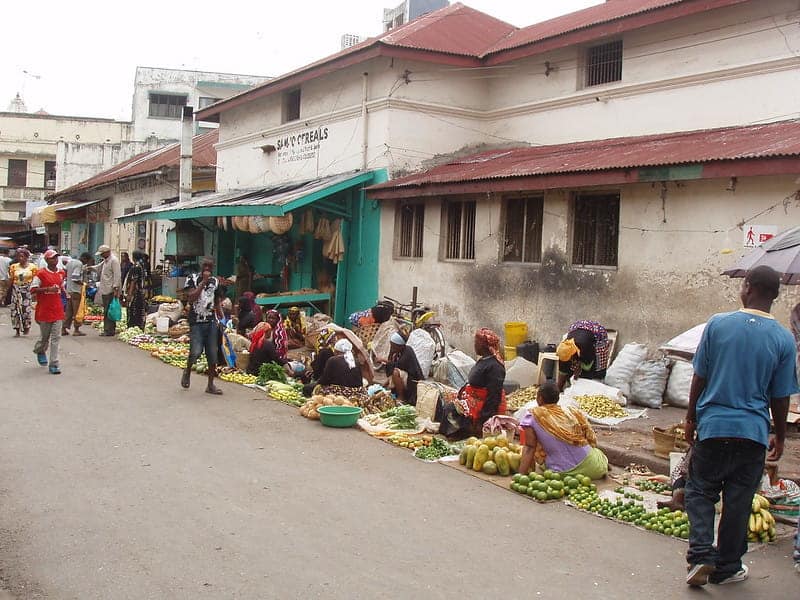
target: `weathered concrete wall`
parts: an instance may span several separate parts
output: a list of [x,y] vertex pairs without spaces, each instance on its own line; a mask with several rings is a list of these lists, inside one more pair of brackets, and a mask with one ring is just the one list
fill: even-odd
[[85,143],[60,141],[57,145],[56,155],[57,173],[55,190],[59,191],[83,181],[91,177],[139,154],[157,149],[161,145],[156,138],[151,138],[145,142],[127,141],[113,144],[109,143]]
[[[500,197],[479,198],[476,219],[476,261],[440,261],[441,211],[439,198],[426,202],[423,259],[392,259],[395,214],[391,202],[385,202],[382,217],[381,264],[381,293],[400,299],[410,299],[412,285],[418,285],[421,300],[432,306],[445,326],[448,339],[463,349],[471,349],[471,335],[477,327],[488,326],[501,333],[506,321],[527,321],[531,337],[541,342],[556,342],[575,319],[594,319],[620,332],[620,343],[640,341],[654,348],[677,334],[705,320],[713,313],[737,308],[739,282],[719,275],[745,253],[740,222],[767,211],[749,224],[772,225],[784,228],[800,221],[800,204],[794,179],[761,177],[740,180],[734,193],[725,190],[728,180],[668,184],[665,223],[659,189],[643,183],[621,188],[619,268],[578,269],[571,266],[569,217],[570,193],[557,191],[546,194],[543,234],[543,260],[541,264],[502,263],[499,256],[504,233]],[[785,324],[790,307],[800,300],[800,290],[784,289],[774,314]]]

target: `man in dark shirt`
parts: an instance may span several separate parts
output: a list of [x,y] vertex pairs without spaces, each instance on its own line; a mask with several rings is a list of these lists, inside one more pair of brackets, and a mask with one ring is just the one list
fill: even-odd
[[398,398],[406,404],[416,405],[417,399],[417,382],[425,379],[413,348],[407,345],[405,339],[397,332],[390,337],[390,344],[389,359],[385,368],[387,376],[390,381],[390,387],[395,390]]
[[218,362],[218,350],[220,339],[218,320],[222,315],[220,306],[221,292],[220,282],[217,278],[212,276],[213,262],[209,259],[204,259],[201,265],[201,273],[190,276],[186,281],[184,289],[187,293],[187,299],[190,306],[189,318],[190,332],[190,354],[181,379],[181,385],[184,389],[189,387],[192,367],[201,354],[205,351],[208,364],[208,383],[205,391],[210,394],[221,395],[222,391],[214,385],[214,379]]

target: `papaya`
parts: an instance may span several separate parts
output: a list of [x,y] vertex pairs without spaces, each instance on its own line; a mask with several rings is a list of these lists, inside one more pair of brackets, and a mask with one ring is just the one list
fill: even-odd
[[482,466],[482,472],[490,475],[494,475],[498,473],[498,465],[493,461],[486,461]]
[[473,445],[467,447],[467,452],[465,466],[469,469],[473,468],[474,461],[478,448]]
[[466,465],[468,451],[469,447],[465,446],[461,451],[459,455],[459,463],[462,465]]
[[490,450],[487,445],[483,444],[477,449],[474,459],[473,465],[472,467],[474,471],[479,472],[482,470],[483,464],[489,460],[490,454]]
[[484,438],[483,443],[484,445],[488,446],[489,450],[493,450],[497,445],[497,441],[495,437],[488,437]]
[[499,447],[501,447],[508,448],[509,444],[507,437],[501,435],[496,437],[496,442]]
[[510,452],[508,456],[509,465],[512,472],[518,472],[520,467],[521,459],[521,454],[514,452]]
[[510,465],[507,452],[505,449],[501,449],[500,451],[495,454],[494,461],[496,464],[498,473],[502,476],[509,476],[511,473]]
[[467,445],[474,445],[479,441],[477,437],[472,436],[468,438],[465,443]]

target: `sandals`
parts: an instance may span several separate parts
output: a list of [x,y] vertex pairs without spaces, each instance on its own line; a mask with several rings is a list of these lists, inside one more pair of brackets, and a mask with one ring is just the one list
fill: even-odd
[[49,373],[52,374],[56,375],[61,374],[61,371],[59,367],[57,366],[50,366],[49,369]]
[[187,389],[190,387],[190,375],[191,373],[189,369],[184,369],[184,371],[181,378],[181,384],[182,388]]
[[205,389],[205,393],[211,394],[214,395],[221,395],[224,393],[220,389],[212,385],[213,386],[209,386]]

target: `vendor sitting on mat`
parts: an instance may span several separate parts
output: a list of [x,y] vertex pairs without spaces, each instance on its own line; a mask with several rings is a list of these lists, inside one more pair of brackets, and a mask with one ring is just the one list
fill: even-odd
[[568,407],[564,408],[558,405],[559,391],[553,383],[549,382],[538,387],[537,404],[520,422],[520,437],[524,448],[519,473],[529,473],[536,464],[544,469],[565,474],[587,476],[594,480],[603,478],[608,470],[608,459],[596,446],[596,436],[586,418],[580,410]]
[[351,399],[367,395],[363,386],[361,370],[356,363],[352,350],[353,346],[348,339],[339,339],[334,346],[334,355],[325,362],[324,370],[318,380],[318,384],[314,390],[314,394],[329,395],[327,394],[342,395]]
[[338,339],[336,331],[327,327],[323,327],[319,332],[316,344],[316,351],[312,356],[311,368],[307,378],[308,382],[304,385],[303,392],[305,396],[310,397],[322,374],[329,359],[334,356],[334,345]]
[[258,375],[261,365],[269,362],[273,362],[282,366],[289,376],[292,374],[291,368],[288,364],[287,359],[279,356],[273,338],[271,325],[266,322],[260,322],[253,330],[250,337],[251,341],[249,350],[250,356],[247,368],[247,373],[253,375]]
[[605,378],[609,358],[608,354],[609,344],[606,329],[597,322],[583,320],[573,323],[570,327],[566,339],[559,344],[556,351],[559,359],[558,390],[562,392],[570,374],[576,378],[597,379],[601,380]]
[[286,331],[288,349],[295,349],[305,347],[306,326],[300,310],[297,306],[293,306],[288,310],[286,319],[284,321],[284,328]]
[[398,331],[390,336],[390,348],[388,361],[385,367],[386,374],[389,379],[389,388],[394,390],[398,399],[406,404],[416,405],[417,399],[417,382],[425,379],[413,348],[407,345],[406,340]]
[[678,463],[672,471],[670,476],[672,491],[672,498],[668,501],[657,501],[657,508],[668,508],[671,510],[685,510],[685,487],[688,476],[691,448]]

